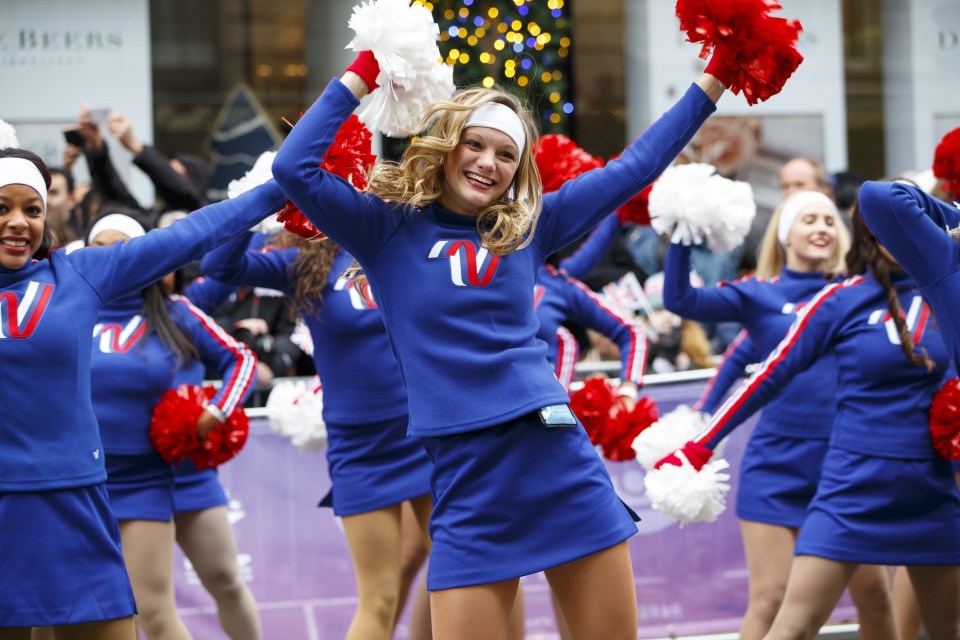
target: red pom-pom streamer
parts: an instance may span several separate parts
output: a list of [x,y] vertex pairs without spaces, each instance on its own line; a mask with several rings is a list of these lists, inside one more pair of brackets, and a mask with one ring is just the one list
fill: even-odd
[[[371,151],[372,134],[354,113],[341,125],[320,165],[323,169],[344,178],[361,192],[367,187],[367,174],[377,158]],[[288,201],[284,209],[279,212],[277,218],[287,231],[309,240],[318,240],[326,237],[303,214],[296,205]]]
[[742,91],[749,105],[761,102],[778,93],[804,58],[796,49],[799,32],[803,29],[798,21],[770,16],[771,11],[782,9],[780,4],[772,0],[678,0],[676,10],[681,30],[687,34],[688,41],[702,44],[700,57],[706,59],[713,53],[726,68],[726,75],[732,78],[729,88],[735,95]]
[[609,413],[616,397],[604,378],[590,378],[585,380],[583,386],[571,395],[570,408],[583,425],[591,441],[596,444],[602,439]]
[[944,187],[953,198],[960,198],[960,127],[947,133],[938,144],[935,150],[933,165],[932,169],[935,177],[944,181]]
[[210,430],[204,440],[199,440],[196,433],[198,420],[206,405],[217,394],[213,386],[180,385],[177,389],[170,389],[163,395],[154,409],[149,434],[152,444],[163,459],[174,465],[189,458],[198,469],[214,468],[234,457],[243,448],[249,433],[249,420],[243,408],[239,407],[228,416],[227,421]]
[[634,440],[642,431],[658,420],[659,414],[655,402],[649,398],[640,398],[630,412],[616,406],[618,398],[605,378],[591,378],[584,381],[583,387],[571,395],[570,407],[584,427],[592,443],[601,448],[604,456],[611,461],[622,461],[635,459],[636,453],[632,446]]
[[586,172],[604,165],[602,158],[595,157],[577,145],[568,137],[562,134],[546,134],[541,136],[533,150],[536,164],[538,168],[543,186],[543,192],[548,193],[558,190],[564,183]]
[[632,198],[618,209],[617,213],[621,223],[633,223],[645,226],[649,226],[651,222],[649,211],[649,197],[654,184],[651,184],[646,187],[638,194]]
[[929,424],[933,446],[939,455],[948,460],[960,460],[960,379],[954,378],[947,381],[933,397],[929,413]]

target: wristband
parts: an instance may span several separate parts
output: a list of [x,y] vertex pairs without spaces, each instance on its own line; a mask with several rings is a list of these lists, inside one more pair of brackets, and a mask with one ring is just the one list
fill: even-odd
[[352,63],[347,67],[345,71],[349,71],[354,73],[361,77],[366,84],[370,93],[379,86],[376,81],[380,71],[380,67],[372,51],[365,50],[360,52]]

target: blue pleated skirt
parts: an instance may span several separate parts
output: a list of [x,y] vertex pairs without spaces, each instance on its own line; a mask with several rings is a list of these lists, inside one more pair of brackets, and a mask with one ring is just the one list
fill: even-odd
[[805,521],[807,509],[816,492],[828,446],[828,439],[805,439],[755,431],[749,441],[742,460],[736,504],[736,512],[739,519],[798,529]]
[[425,438],[425,445],[435,465],[432,480],[434,505],[430,523],[432,546],[428,575],[428,590],[439,590],[489,583],[525,576],[576,560],[616,545],[638,532],[633,515],[615,493],[609,474],[582,427],[544,427],[536,412],[495,427],[448,436]]
[[812,555],[845,562],[890,565],[960,565],[960,499],[950,463],[940,458],[925,460],[905,460],[867,456],[833,447],[827,454],[818,491],[810,506],[808,516],[800,532],[795,550],[797,555]]
[[108,454],[104,460],[108,476],[106,486],[110,501],[110,506],[118,520],[149,520],[165,522],[172,520],[174,506],[173,499],[174,479],[173,468],[156,453],[138,455],[118,455]]
[[422,439],[406,436],[407,416],[372,424],[350,425],[326,424],[328,441],[327,456],[332,488],[319,506],[331,506],[337,516],[348,516],[380,509],[414,498],[430,494],[430,481],[431,463],[424,449]]
[[107,493],[103,483],[87,487],[32,493],[0,493],[0,627],[54,626],[125,618],[136,614],[134,598],[122,556],[117,522],[109,507]]
[[174,469],[174,508],[176,513],[203,510],[226,505],[228,501],[225,490],[220,482],[216,469],[197,470],[194,464],[188,460],[183,462]]

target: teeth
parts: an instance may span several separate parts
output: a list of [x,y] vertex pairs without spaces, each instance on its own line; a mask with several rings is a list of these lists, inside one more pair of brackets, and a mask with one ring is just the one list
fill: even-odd
[[472,173],[467,173],[467,177],[475,181],[479,182],[487,186],[491,186],[493,183],[492,181]]
[[18,247],[25,247],[28,243],[25,241],[3,240],[2,243],[7,246]]

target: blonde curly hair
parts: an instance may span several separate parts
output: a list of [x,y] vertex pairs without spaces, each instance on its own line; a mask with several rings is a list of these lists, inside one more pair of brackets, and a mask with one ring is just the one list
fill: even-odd
[[429,106],[422,117],[417,130],[424,132],[412,140],[399,162],[380,162],[371,170],[366,191],[386,200],[418,208],[437,202],[445,188],[443,165],[448,155],[459,143],[465,124],[472,111],[486,103],[497,102],[510,108],[519,116],[526,134],[525,148],[520,151],[517,168],[511,187],[496,201],[477,215],[476,225],[481,245],[494,255],[502,256],[527,245],[531,241],[542,206],[542,185],[532,151],[538,133],[532,115],[517,97],[498,89],[475,86],[460,90],[449,100],[436,102]]

